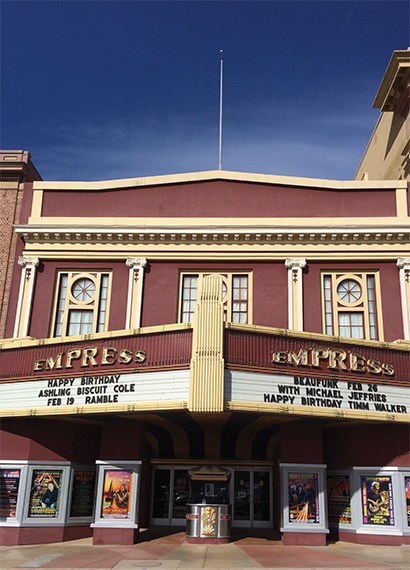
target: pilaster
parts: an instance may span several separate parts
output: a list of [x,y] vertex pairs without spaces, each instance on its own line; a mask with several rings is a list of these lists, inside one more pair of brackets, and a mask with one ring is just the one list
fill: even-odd
[[147,258],[127,258],[126,264],[129,268],[129,281],[127,306],[125,329],[138,328],[141,326],[142,298],[144,275],[144,269],[147,264]]
[[33,298],[36,273],[36,269],[40,261],[38,257],[24,257],[20,256],[18,262],[22,269],[19,293],[15,324],[14,333],[15,338],[28,336],[28,332]]
[[305,258],[287,258],[285,261],[285,265],[288,270],[288,329],[290,330],[303,331],[303,280],[302,269],[306,266],[307,262]]
[[399,270],[400,289],[401,295],[401,301],[403,322],[404,338],[406,340],[410,340],[410,257],[408,258],[398,258],[397,263]]

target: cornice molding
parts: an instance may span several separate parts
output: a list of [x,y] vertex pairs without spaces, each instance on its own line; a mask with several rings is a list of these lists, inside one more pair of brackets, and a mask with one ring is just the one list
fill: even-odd
[[275,185],[308,187],[331,190],[372,190],[405,188],[407,182],[403,180],[361,181],[345,181],[296,177],[218,170],[195,172],[135,178],[87,182],[79,181],[35,181],[33,185],[34,190],[69,191],[93,191],[122,189],[149,186],[190,183],[214,180],[221,180]]
[[380,225],[355,227],[337,226],[296,227],[298,226],[266,227],[220,226],[216,228],[196,226],[180,228],[160,227],[156,226],[135,228],[116,226],[106,227],[55,226],[19,225],[15,226],[16,233],[22,237],[27,244],[45,243],[96,244],[138,244],[142,245],[163,244],[186,244],[191,243],[196,245],[205,244],[265,244],[269,245],[286,243],[293,244],[337,244],[404,243],[410,239],[409,225],[404,224],[390,226]]

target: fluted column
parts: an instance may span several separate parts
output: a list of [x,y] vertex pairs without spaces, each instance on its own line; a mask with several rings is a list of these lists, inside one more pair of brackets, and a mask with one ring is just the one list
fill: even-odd
[[399,270],[400,289],[401,295],[402,316],[403,320],[404,340],[410,340],[410,258],[398,258],[397,263]]
[[18,263],[22,268],[18,301],[16,315],[14,331],[14,338],[27,336],[29,327],[36,274],[36,269],[40,261],[38,257],[25,257],[19,256]]
[[303,282],[302,269],[306,266],[307,262],[305,258],[287,258],[285,261],[285,265],[288,270],[288,326],[289,330],[303,331]]
[[141,326],[141,321],[142,299],[144,276],[144,269],[147,264],[147,258],[127,258],[126,264],[129,268],[129,281],[127,306],[125,329],[138,328]]
[[192,350],[189,407],[190,412],[222,412],[224,404],[224,370],[223,347],[223,324],[222,279],[221,275],[211,275],[205,276],[201,292],[195,306],[195,314],[193,326],[193,346]]

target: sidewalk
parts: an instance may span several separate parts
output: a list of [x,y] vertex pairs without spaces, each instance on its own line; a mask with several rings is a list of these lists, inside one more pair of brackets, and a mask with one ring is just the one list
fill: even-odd
[[281,541],[265,538],[234,535],[232,543],[224,545],[193,545],[185,542],[185,532],[171,532],[169,527],[161,532],[159,528],[140,533],[140,543],[129,546],[93,546],[91,538],[51,544],[0,547],[0,566],[2,570],[18,568],[68,569],[137,570],[156,568],[160,570],[194,570],[203,568],[209,570],[249,570],[260,568],[280,570],[285,568],[302,569],[362,570],[371,569],[408,570],[410,566],[410,546],[393,547],[389,546],[371,546],[340,542],[330,543],[324,547],[282,546]]

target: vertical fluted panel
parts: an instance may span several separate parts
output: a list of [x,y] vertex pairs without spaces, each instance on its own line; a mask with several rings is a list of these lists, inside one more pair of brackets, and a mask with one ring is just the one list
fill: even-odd
[[191,377],[189,410],[198,412],[223,411],[223,385],[224,371],[223,348],[223,315],[222,292],[222,277],[218,275],[209,275],[204,278],[199,298],[196,304],[193,334],[193,345],[191,365]]

